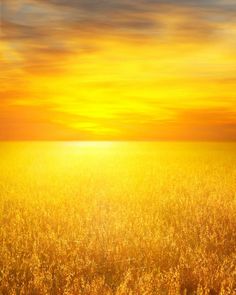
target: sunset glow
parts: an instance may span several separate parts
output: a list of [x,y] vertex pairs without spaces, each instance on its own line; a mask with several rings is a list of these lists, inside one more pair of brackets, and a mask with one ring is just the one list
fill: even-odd
[[78,1],[8,0],[2,2],[1,9],[2,20],[1,27],[0,56],[1,75],[0,86],[1,105],[0,112],[0,139],[5,140],[191,140],[236,140],[236,135],[236,50],[236,23],[234,15],[236,8],[234,1],[219,0],[215,1],[162,1],[156,0],[120,1],[116,0],[96,2],[92,1]]

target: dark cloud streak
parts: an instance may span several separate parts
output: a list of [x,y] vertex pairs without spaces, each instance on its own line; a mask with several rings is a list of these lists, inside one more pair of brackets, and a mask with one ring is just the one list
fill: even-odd
[[[28,64],[48,63],[48,55],[51,54],[52,58],[57,54],[66,56],[71,54],[70,44],[67,44],[67,39],[71,36],[78,38],[81,41],[76,45],[77,49],[80,53],[87,48],[91,48],[91,44],[86,41],[86,37],[92,34],[122,37],[129,36],[129,42],[138,39],[146,39],[161,38],[170,34],[180,39],[180,42],[185,42],[186,36],[190,39],[204,39],[215,38],[217,34],[217,16],[220,12],[215,12],[223,2],[221,1],[188,1],[132,0],[111,0],[107,1],[87,0],[23,0],[17,1],[13,0],[3,1],[3,7],[2,11],[3,15],[2,23],[3,33],[3,39],[15,50],[19,52]],[[171,25],[165,22],[165,15],[167,15],[175,13],[183,16],[183,20]],[[195,10],[190,7],[196,7]]]

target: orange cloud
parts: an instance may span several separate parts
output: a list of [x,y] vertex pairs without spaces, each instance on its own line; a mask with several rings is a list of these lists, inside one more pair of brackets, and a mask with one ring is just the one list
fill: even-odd
[[94,0],[74,1],[9,0],[2,3],[2,39],[0,43],[0,61],[2,76],[0,83],[1,106],[0,111],[0,140],[39,139],[72,139],[165,140],[235,140],[236,128],[235,68],[236,64],[235,44],[236,24],[233,17],[236,6],[228,1],[163,1],[153,0],[123,1],[113,0],[96,4]]

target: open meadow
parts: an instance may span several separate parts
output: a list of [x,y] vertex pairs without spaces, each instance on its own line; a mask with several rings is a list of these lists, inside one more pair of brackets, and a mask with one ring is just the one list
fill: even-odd
[[81,143],[69,142],[40,143],[36,142],[1,142],[0,148],[0,295],[140,295],[163,294],[232,295],[236,293],[236,143],[169,143],[85,142]]

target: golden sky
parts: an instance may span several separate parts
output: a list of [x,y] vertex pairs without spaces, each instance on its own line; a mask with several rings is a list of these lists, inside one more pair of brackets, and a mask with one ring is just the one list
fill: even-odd
[[0,140],[179,140],[236,140],[236,2],[232,0],[96,0],[1,0],[0,67],[1,71],[0,86]]

